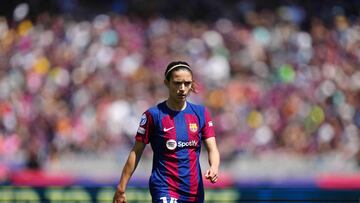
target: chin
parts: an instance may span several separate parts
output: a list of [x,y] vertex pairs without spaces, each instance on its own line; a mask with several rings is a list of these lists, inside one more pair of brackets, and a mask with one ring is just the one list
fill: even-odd
[[178,100],[181,101],[186,101],[187,97],[179,97]]

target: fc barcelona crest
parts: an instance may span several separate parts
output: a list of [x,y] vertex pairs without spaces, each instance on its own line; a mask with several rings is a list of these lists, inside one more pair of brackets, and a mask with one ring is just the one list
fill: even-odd
[[195,123],[190,123],[189,126],[189,130],[192,132],[197,132],[198,128],[197,124]]

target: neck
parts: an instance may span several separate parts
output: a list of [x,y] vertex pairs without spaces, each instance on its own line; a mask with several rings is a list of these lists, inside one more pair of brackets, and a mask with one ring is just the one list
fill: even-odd
[[168,99],[166,102],[167,106],[171,109],[175,111],[181,111],[185,109],[186,107],[186,101],[176,102],[174,102]]

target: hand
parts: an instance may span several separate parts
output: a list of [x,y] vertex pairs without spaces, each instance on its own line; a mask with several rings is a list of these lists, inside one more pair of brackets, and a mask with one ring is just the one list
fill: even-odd
[[126,197],[125,192],[122,192],[118,190],[117,189],[114,195],[113,202],[114,203],[126,203],[127,201],[126,202]]
[[218,169],[215,169],[211,168],[207,170],[205,174],[205,178],[211,181],[211,183],[216,183],[218,179]]

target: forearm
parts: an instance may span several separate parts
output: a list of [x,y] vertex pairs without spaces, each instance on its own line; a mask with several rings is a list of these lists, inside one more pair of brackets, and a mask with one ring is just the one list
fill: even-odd
[[210,167],[219,168],[220,162],[220,155],[217,146],[216,142],[215,137],[212,137],[205,140],[205,144],[208,154],[208,159]]
[[217,148],[213,149],[212,149],[208,151],[208,159],[210,167],[218,169],[220,164],[220,157],[219,152]]
[[209,179],[212,183],[216,183],[218,178],[219,169],[220,161],[220,156],[219,152],[217,148],[216,142],[214,137],[213,137],[205,140],[205,145],[207,149],[208,155],[208,159],[210,167],[206,172],[205,175],[206,179]]
[[136,157],[136,153],[133,151],[131,151],[129,155],[126,163],[124,166],[119,183],[117,187],[117,189],[121,192],[125,192],[126,188],[127,185],[130,179],[136,168],[137,164]]
[[127,161],[124,166],[119,183],[117,187],[118,191],[123,192],[125,192],[127,185],[129,181],[137,166],[143,151],[145,145],[141,143],[136,143],[133,148],[129,154]]

